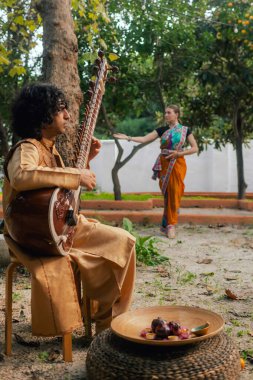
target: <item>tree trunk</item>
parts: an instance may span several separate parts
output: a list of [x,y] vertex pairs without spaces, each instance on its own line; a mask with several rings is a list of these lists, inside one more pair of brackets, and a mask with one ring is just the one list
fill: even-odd
[[242,139],[236,139],[236,147],[237,167],[238,187],[238,199],[243,199],[246,197],[245,196],[247,185],[245,182],[244,173],[243,151],[243,144],[241,140]]
[[76,140],[76,134],[79,123],[79,110],[82,99],[82,95],[80,87],[80,82],[77,65],[78,53],[77,39],[74,32],[74,26],[71,11],[71,0],[41,0],[37,6],[38,10],[41,14],[43,21],[43,81],[54,84],[62,89],[66,95],[68,100],[71,115],[70,126],[65,135],[59,137],[57,145],[65,162],[69,167],[72,163],[73,155],[73,146]]
[[3,125],[2,119],[0,115],[0,145],[1,143],[0,149],[1,157],[4,158],[6,157],[9,149],[8,144],[7,132],[6,131]]
[[[118,153],[117,156],[114,166],[112,169],[112,176],[113,186],[114,196],[115,200],[122,200],[121,191],[121,187],[118,175],[118,172],[137,152],[145,146],[149,144],[151,142],[139,144],[136,146],[134,146],[131,152],[127,157],[122,160],[121,161],[124,151],[117,138],[115,138],[115,143],[118,149]],[[113,125],[109,119],[104,105],[102,104],[101,108],[104,116],[105,122],[110,132],[113,134],[115,129]]]
[[235,136],[235,146],[236,150],[237,166],[238,189],[238,199],[244,199],[246,191],[247,185],[245,181],[244,174],[243,148],[243,121],[242,121],[238,107],[235,107],[233,124]]
[[154,61],[157,68],[157,86],[158,98],[160,101],[161,109],[163,113],[165,109],[165,104],[163,94],[163,89],[164,77],[163,73],[164,63],[164,58],[163,53],[160,48],[161,41],[159,40],[161,39],[157,39],[157,50],[154,57]]
[[118,175],[118,172],[121,166],[117,163],[116,162],[112,170],[112,179],[113,183],[114,199],[117,200],[122,200],[121,191],[121,187]]
[[115,142],[117,146],[118,150],[118,153],[115,164],[112,170],[112,177],[114,188],[113,186],[115,200],[121,200],[121,189],[119,180],[118,176],[118,172],[126,163],[130,161],[133,156],[141,149],[145,146],[151,143],[151,142],[144,143],[140,143],[137,145],[133,146],[132,150],[128,156],[126,156],[122,161],[121,159],[123,155],[124,151],[118,140],[115,137]]
[[[114,199],[117,200],[122,200],[121,193],[121,187],[118,175],[118,172],[121,167],[120,160],[123,154],[123,150],[116,138],[115,142],[118,148],[118,154],[113,168],[112,169],[112,178],[114,195]],[[112,123],[108,117],[106,109],[103,103],[102,102],[101,108],[105,121],[106,124],[111,134],[115,133],[115,129]]]

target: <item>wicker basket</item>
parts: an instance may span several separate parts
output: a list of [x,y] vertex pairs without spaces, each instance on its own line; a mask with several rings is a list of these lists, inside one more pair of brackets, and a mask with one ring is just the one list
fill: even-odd
[[196,344],[176,347],[164,347],[145,345],[141,345],[127,341],[116,336],[109,328],[96,337],[93,341],[88,351],[86,363],[88,379],[91,380],[150,380],[171,379],[176,380],[189,379],[193,380],[202,379],[223,379],[232,380],[239,379],[240,369],[240,359],[239,352],[234,342],[227,335],[223,333]]

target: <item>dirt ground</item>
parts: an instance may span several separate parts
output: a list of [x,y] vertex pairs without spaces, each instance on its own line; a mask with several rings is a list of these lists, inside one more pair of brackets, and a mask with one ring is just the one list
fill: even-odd
[[[180,225],[177,231],[177,239],[169,240],[160,233],[157,226],[136,227],[136,231],[140,234],[157,236],[160,253],[168,257],[169,261],[165,264],[155,267],[138,266],[137,271],[136,289],[132,309],[154,305],[184,305],[201,307],[212,310],[222,315],[225,321],[225,331],[236,341],[242,356],[246,358],[246,366],[239,379],[246,380],[253,379],[253,267],[252,263],[253,243],[253,227],[225,226],[204,226]],[[88,344],[82,337],[82,331],[76,331],[73,341],[73,363],[65,364],[62,359],[60,338],[41,339],[30,336],[30,278],[25,274],[19,273],[15,281],[13,323],[14,332],[19,336],[13,336],[13,354],[10,358],[5,356],[3,347],[4,337],[4,270],[2,270],[0,281],[0,325],[1,329],[0,342],[0,379],[7,380],[34,379],[77,380],[85,379],[85,360]],[[35,343],[36,347],[31,347],[18,343],[19,337],[27,343],[31,342]],[[231,299],[225,293],[225,289],[229,289],[238,299]]]

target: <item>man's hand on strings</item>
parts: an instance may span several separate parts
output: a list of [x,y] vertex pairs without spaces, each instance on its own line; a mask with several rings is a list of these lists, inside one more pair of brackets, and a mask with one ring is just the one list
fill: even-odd
[[93,137],[92,136],[92,140],[89,154],[88,161],[90,161],[98,154],[100,150],[102,145],[100,141],[97,138]]
[[92,190],[95,188],[96,184],[96,178],[95,173],[88,169],[84,169],[81,174],[80,181],[80,185],[86,187],[87,190]]

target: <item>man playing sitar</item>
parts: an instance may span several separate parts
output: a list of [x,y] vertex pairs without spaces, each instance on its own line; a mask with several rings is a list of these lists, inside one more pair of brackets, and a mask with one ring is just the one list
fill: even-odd
[[[18,250],[13,254],[28,267],[32,274],[33,288],[32,312],[35,323],[33,330],[34,335],[54,335],[73,330],[81,324],[80,313],[77,309],[73,278],[70,262],[74,263],[76,267],[80,272],[87,294],[92,300],[96,300],[98,305],[95,315],[96,331],[99,332],[110,326],[111,318],[128,310],[131,300],[134,286],[135,272],[135,238],[127,232],[119,228],[104,225],[94,220],[89,220],[79,214],[69,225],[74,225],[71,246],[66,254],[52,255],[47,258],[48,253],[45,248],[45,255],[38,249],[39,255],[32,249],[27,249],[27,255]],[[77,167],[72,168],[64,166],[62,159],[55,146],[56,137],[67,129],[70,117],[65,96],[61,90],[51,84],[34,84],[25,87],[15,100],[12,111],[13,117],[13,131],[23,139],[10,152],[5,167],[5,175],[3,193],[3,202],[6,240],[12,239],[18,243],[12,230],[18,222],[11,212],[12,203],[21,194],[28,196],[38,189],[46,190],[59,188],[66,192],[79,189],[81,185],[90,190],[94,189],[96,182],[95,174],[90,169]],[[101,143],[96,139],[92,137],[87,162],[100,151]],[[49,298],[54,297],[55,306],[45,306],[45,302],[40,299],[40,294],[48,294]],[[71,303],[75,303],[76,313],[70,312]],[[43,239],[39,238],[37,242],[39,246]],[[56,301],[54,294],[59,295]],[[38,201],[37,208],[41,207]],[[52,318],[47,316],[53,314]]]

